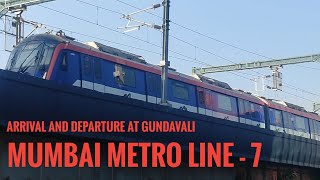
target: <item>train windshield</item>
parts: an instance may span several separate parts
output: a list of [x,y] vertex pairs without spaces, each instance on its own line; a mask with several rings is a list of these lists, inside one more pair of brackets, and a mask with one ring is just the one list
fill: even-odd
[[54,51],[57,44],[57,43],[52,42],[40,41],[26,41],[28,42],[23,42],[16,47],[11,54],[6,68],[8,70],[21,73],[43,78],[48,70],[52,55]]

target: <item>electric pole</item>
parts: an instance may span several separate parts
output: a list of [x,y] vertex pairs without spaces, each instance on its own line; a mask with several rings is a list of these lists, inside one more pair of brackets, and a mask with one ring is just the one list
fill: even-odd
[[[16,45],[18,45],[23,39],[24,30],[22,14],[27,8],[29,6],[41,4],[48,2],[55,1],[53,0],[0,0],[0,18],[7,15],[8,12],[16,14],[14,25],[16,29],[16,35],[15,33],[16,39]],[[5,29],[5,33],[7,33],[6,31]]]
[[163,15],[163,46],[162,59],[160,64],[162,68],[161,81],[161,104],[164,105],[169,105],[168,101],[167,100],[168,74],[168,68],[170,65],[170,63],[168,59],[168,55],[169,35],[169,25],[170,21],[169,16],[170,0],[164,0],[163,3],[164,10]]
[[15,21],[16,31],[16,45],[18,45],[21,41],[23,38],[23,23],[22,14],[25,9],[20,9],[22,10],[19,10],[15,13],[17,14],[15,18],[16,22]]
[[313,107],[314,112],[319,114],[320,112],[320,103],[315,103],[314,102]]
[[[161,5],[159,4],[155,4],[152,6],[148,8],[142,9],[136,12],[125,15],[124,14],[122,18],[127,19],[128,21],[127,25],[124,27],[120,27],[117,29],[125,29],[127,30],[123,32],[129,32],[135,30],[140,30],[141,27],[145,26],[153,28],[158,30],[162,29],[163,37],[162,54],[162,58],[160,62],[160,65],[162,69],[161,76],[161,100],[160,104],[166,106],[170,106],[167,99],[168,83],[168,68],[170,65],[170,63],[168,59],[168,55],[169,35],[169,25],[170,21],[169,16],[170,0],[163,0],[162,4],[163,8],[163,22],[162,27],[154,24],[152,24],[137,20],[132,16],[142,12],[145,12],[151,9],[155,9],[161,7]],[[131,21],[135,23],[135,25],[130,25]]]

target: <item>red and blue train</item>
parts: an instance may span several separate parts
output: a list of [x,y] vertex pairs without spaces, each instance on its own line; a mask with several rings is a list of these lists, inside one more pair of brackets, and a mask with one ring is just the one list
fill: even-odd
[[[158,66],[149,64],[140,56],[94,42],[86,44],[79,43],[70,38],[62,35],[39,34],[41,35],[34,35],[26,39],[15,48],[11,54],[6,69],[10,71],[18,72],[32,76],[54,81],[60,84],[67,85],[71,85],[106,93],[117,95],[157,104],[160,102],[161,68]],[[254,96],[245,92],[231,89],[227,84],[206,79],[199,79],[179,73],[174,70],[169,70],[168,99],[173,108],[181,109],[181,112],[186,111],[205,115],[218,118],[222,121],[232,121],[270,130],[316,140],[320,142],[320,117],[313,113],[308,112],[298,106],[284,102],[276,101]]]

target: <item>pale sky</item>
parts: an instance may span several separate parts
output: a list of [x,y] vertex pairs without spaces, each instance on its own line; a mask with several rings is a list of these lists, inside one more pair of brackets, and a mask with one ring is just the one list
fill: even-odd
[[[291,0],[275,0],[263,1],[249,0],[235,1],[227,0],[223,1],[211,0],[187,1],[171,1],[171,36],[169,44],[171,59],[171,66],[180,72],[190,74],[192,67],[204,67],[202,64],[185,61],[180,58],[201,61],[214,66],[229,64],[233,62],[240,63],[267,59],[234,48],[194,33],[176,25],[181,25],[219,40],[261,55],[276,59],[320,53],[319,43],[320,37],[320,14],[318,9],[320,1],[314,0],[305,1]],[[133,31],[125,34],[117,27],[125,26],[127,22],[117,12],[127,14],[137,10],[116,0],[105,1],[101,0],[81,0],[106,8],[115,12],[108,11],[84,4],[76,0],[58,1],[48,3],[41,5],[66,13],[62,14],[40,6],[29,7],[23,15],[25,19],[100,38],[100,40],[68,32],[67,35],[72,36],[81,42],[96,41],[141,55],[150,63],[159,65],[161,48],[152,45],[161,46],[162,37],[161,33],[152,29],[145,27],[138,31]],[[282,70],[283,76],[284,92],[275,92],[268,90],[259,94],[272,98],[282,99],[306,107],[311,110],[312,102],[320,102],[320,86],[317,79],[320,73],[320,63],[310,63],[301,65],[285,66]],[[229,83],[231,87],[255,92],[254,83],[249,80],[262,75],[271,75],[271,69],[258,69],[236,72],[238,76],[231,73],[212,74],[207,76]],[[161,2],[154,0],[120,0],[126,3],[142,8]],[[147,13],[143,13],[133,17],[146,22],[161,25],[161,19]],[[4,68],[9,54],[4,51],[4,35],[0,33],[0,68]],[[120,43],[159,53],[156,54],[112,43],[107,41]],[[151,12],[162,17],[162,7]],[[65,15],[67,14],[92,22],[90,23]],[[26,26],[25,35],[30,34],[31,28]],[[173,38],[174,36],[189,43],[188,45]],[[296,88],[300,88],[317,95],[312,95]],[[43,28],[34,33],[45,32]],[[134,39],[128,36],[133,36],[142,40]],[[0,23],[1,30],[4,23]],[[222,58],[212,55],[217,54]]]

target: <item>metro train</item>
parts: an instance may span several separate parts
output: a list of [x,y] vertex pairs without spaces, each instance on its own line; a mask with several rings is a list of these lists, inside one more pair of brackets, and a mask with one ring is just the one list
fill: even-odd
[[[161,67],[155,65],[149,64],[140,56],[130,53],[95,42],[91,42],[85,44],[77,42],[72,38],[60,33],[56,35],[46,34],[33,35],[22,41],[11,53],[6,69],[7,70],[25,74],[36,77],[54,81],[63,85],[71,85],[93,90],[103,93],[107,93],[143,101],[150,103],[160,104]],[[203,77],[196,78],[179,73],[170,68],[168,78],[168,99],[173,108],[181,109],[181,113],[187,111],[221,119],[221,121],[232,121],[270,130],[316,140],[320,142],[320,117],[316,114],[305,111],[302,107],[288,103],[255,96],[240,90],[234,90],[225,83]]]

